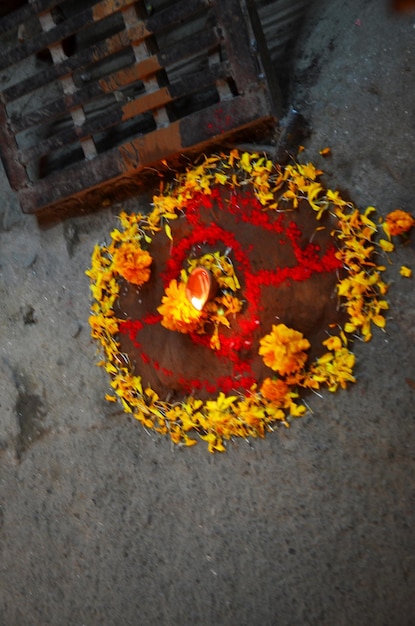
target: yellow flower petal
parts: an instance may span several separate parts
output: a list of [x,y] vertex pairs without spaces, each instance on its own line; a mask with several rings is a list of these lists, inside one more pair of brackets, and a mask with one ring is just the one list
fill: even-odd
[[333,336],[331,337],[330,337],[326,340],[322,342],[329,350],[333,350],[333,351],[341,349],[342,345],[342,342],[339,336]]
[[400,267],[400,274],[404,277],[408,277],[409,279],[412,275],[412,270],[408,267],[404,265]]
[[105,399],[110,402],[117,402],[117,398],[114,396],[107,393],[106,395],[105,393]]
[[372,320],[374,324],[381,328],[384,328],[386,324],[386,320],[385,320],[384,316],[380,315],[376,315],[372,317]]
[[394,244],[384,239],[380,239],[379,244],[384,251],[387,252],[392,252],[394,249]]

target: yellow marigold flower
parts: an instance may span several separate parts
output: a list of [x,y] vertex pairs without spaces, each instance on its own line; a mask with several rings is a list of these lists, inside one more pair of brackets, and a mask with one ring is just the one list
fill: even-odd
[[182,282],[178,283],[174,278],[167,288],[165,294],[162,299],[162,303],[157,310],[162,316],[161,324],[170,330],[186,333],[196,331],[200,326],[201,322],[205,316],[204,311],[198,311],[188,300],[186,294],[186,285]]
[[310,348],[310,342],[304,337],[302,333],[288,327],[283,323],[278,325],[273,325],[271,333],[263,337],[260,341],[259,353],[263,358],[265,364],[269,367],[283,376],[297,371],[303,367],[307,359],[307,355],[305,351]]
[[409,231],[415,224],[415,219],[408,212],[398,209],[396,209],[388,214],[386,217],[386,222],[382,225],[386,233],[391,236],[400,235]]
[[268,400],[275,402],[279,402],[285,399],[289,391],[289,388],[286,382],[280,379],[273,379],[266,377],[263,382],[260,390],[263,396]]
[[408,267],[403,265],[400,269],[400,274],[404,277],[408,277],[409,279],[412,275],[412,270]]
[[139,245],[132,243],[123,243],[115,252],[113,258],[113,268],[127,281],[136,285],[141,285],[150,279],[150,266],[152,262],[152,258],[148,252],[140,248]]

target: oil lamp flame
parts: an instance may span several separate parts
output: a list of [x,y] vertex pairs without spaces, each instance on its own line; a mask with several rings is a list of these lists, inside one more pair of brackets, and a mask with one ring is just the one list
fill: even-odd
[[217,287],[217,283],[214,277],[210,271],[203,267],[199,266],[194,269],[190,274],[186,286],[186,297],[196,310],[201,311],[208,300],[214,297]]
[[202,298],[196,298],[195,296],[191,296],[190,299],[190,301],[194,308],[195,308],[199,311],[201,311],[202,310],[205,303]]

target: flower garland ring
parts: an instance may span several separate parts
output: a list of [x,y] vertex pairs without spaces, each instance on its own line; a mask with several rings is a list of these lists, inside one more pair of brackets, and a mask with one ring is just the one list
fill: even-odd
[[[311,164],[293,163],[283,167],[258,154],[232,152],[206,158],[170,183],[163,181],[149,215],[120,213],[119,226],[112,231],[110,244],[95,247],[89,271],[93,300],[90,321],[93,336],[99,343],[104,356],[100,363],[110,375],[113,393],[106,396],[109,401],[120,401],[124,409],[147,427],[170,437],[175,444],[192,446],[199,438],[207,442],[209,451],[225,451],[227,442],[237,437],[262,437],[280,423],[288,427],[292,419],[305,414],[304,392],[325,389],[333,392],[354,382],[355,357],[350,348],[355,337],[370,341],[373,325],[384,329],[387,287],[377,258],[393,250],[392,236],[404,236],[415,223],[411,215],[399,209],[391,213],[382,225],[387,238],[375,241],[379,228],[372,219],[373,206],[363,213],[333,190],[325,190],[318,179],[322,173]],[[216,287],[197,308],[188,294],[196,273],[211,277]],[[411,268],[401,268],[401,275],[410,277]]]

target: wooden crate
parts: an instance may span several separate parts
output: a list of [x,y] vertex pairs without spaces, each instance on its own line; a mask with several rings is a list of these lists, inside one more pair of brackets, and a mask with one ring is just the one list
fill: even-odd
[[203,151],[235,141],[264,137],[275,124],[280,114],[279,92],[273,69],[258,46],[262,39],[252,1],[244,11],[238,0],[186,0],[145,2],[133,0],[33,0],[0,18],[0,154],[11,186],[17,193],[23,212],[40,214],[46,211],[59,214],[87,210],[106,199],[114,200],[141,189],[153,172],[192,158]]

